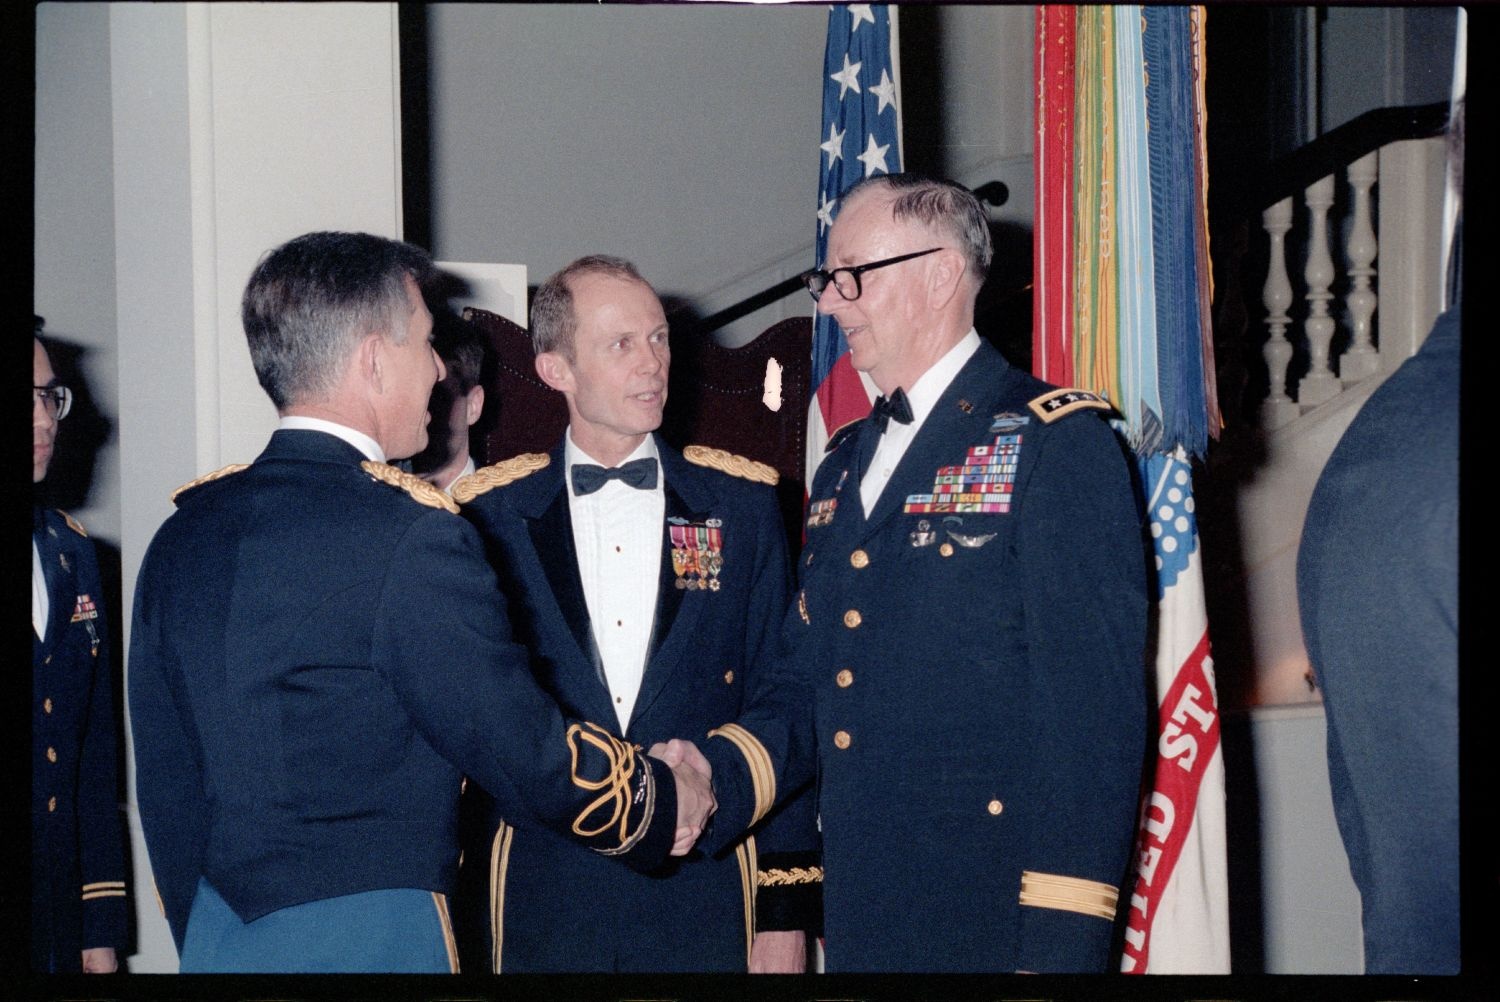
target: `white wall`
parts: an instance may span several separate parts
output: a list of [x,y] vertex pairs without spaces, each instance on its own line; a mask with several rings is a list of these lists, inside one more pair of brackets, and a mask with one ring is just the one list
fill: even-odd
[[[605,252],[632,258],[665,295],[684,297],[704,316],[812,265],[826,7],[675,6],[454,5],[429,7],[433,251],[442,259],[522,261],[536,283],[582,253]],[[1030,219],[1031,9],[953,7],[939,13],[942,59],[963,70],[945,78],[946,147],[951,176],[970,184],[1001,178],[1013,192],[1000,217]],[[803,297],[794,296],[743,320],[721,338],[739,344],[782,317],[809,313]]]
[[[34,288],[35,311],[47,320],[47,336],[65,345],[82,348],[81,371],[98,411],[111,424],[119,411],[116,357],[109,23],[106,3],[42,3],[36,9],[36,48],[37,64],[34,214],[35,271]],[[97,539],[117,545],[120,537],[119,448],[117,428],[99,448],[86,503],[71,510]],[[79,459],[69,453],[69,427],[64,423],[58,467]]]
[[[255,381],[238,318],[238,298],[254,263],[265,250],[309,229],[357,229],[393,236],[401,233],[399,115],[395,5],[169,4],[41,6],[37,20],[37,305],[52,332],[87,347],[87,379],[116,434],[96,475],[97,523],[120,543],[124,593],[129,597],[146,544],[170,509],[171,489],[210,468],[255,458],[276,421],[275,412]],[[175,951],[157,907],[134,804],[133,761],[126,762],[139,952],[127,961],[136,972],[176,970]]]

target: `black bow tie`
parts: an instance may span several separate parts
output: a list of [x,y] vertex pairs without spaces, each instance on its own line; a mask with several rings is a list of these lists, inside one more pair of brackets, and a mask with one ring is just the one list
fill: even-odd
[[619,467],[605,468],[597,465],[582,463],[574,464],[572,468],[574,495],[583,496],[596,492],[610,479],[617,479],[631,487],[646,490],[655,489],[657,482],[657,460],[649,457],[628,462]]
[[870,417],[878,432],[883,433],[886,429],[889,421],[893,419],[902,424],[910,424],[913,420],[913,413],[908,399],[903,389],[897,388],[888,400],[885,396],[878,397],[873,406]]

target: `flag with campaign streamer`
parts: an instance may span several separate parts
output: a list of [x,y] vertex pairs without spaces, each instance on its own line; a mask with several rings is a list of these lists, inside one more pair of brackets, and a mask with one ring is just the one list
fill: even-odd
[[1203,7],[1079,7],[1047,5],[1037,8],[1035,31],[1035,174],[1033,370],[1049,382],[1091,390],[1107,397],[1122,415],[1118,427],[1139,458],[1154,549],[1158,627],[1153,656],[1159,708],[1157,752],[1143,799],[1121,968],[1134,973],[1223,973],[1229,970],[1223,763],[1190,466],[1220,427],[1208,314],[1212,295],[1207,227],[1204,127]]
[[[816,263],[824,265],[828,234],[845,191],[867,176],[901,172],[901,161],[895,9],[878,3],[830,6],[825,54],[816,239]],[[816,315],[812,347],[811,384],[814,392],[809,403],[805,482],[810,485],[830,437],[841,427],[868,414],[874,395],[851,364],[847,340],[832,317]]]

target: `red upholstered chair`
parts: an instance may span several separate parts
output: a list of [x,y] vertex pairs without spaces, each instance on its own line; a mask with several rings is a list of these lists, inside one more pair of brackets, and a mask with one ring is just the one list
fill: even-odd
[[[664,434],[673,445],[699,444],[722,449],[768,464],[780,473],[778,493],[793,545],[800,541],[804,482],[804,459],[807,405],[810,389],[812,319],[804,317],[779,321],[748,344],[733,349],[721,347],[708,336],[673,337],[673,358]],[[768,361],[772,358],[781,366],[781,406],[773,412],[763,401]]]
[[487,338],[494,360],[494,377],[486,387],[486,420],[482,440],[471,443],[472,454],[486,465],[528,452],[549,452],[561,437],[568,423],[566,404],[561,394],[545,385],[536,374],[533,362],[534,354],[529,334],[524,328],[501,316],[475,307],[465,307],[462,318],[480,329]]
[[[722,449],[768,464],[780,473],[778,494],[793,545],[801,539],[806,411],[810,382],[811,318],[793,318],[773,325],[749,344],[731,349],[718,346],[708,335],[673,335],[671,372],[663,435],[677,449],[694,443]],[[493,378],[486,384],[486,429],[472,445],[474,456],[490,464],[527,452],[548,452],[556,445],[568,423],[564,397],[541,382],[533,367],[533,350],[528,332],[508,319],[478,308],[466,307],[461,316],[484,332],[494,357]],[[769,359],[781,366],[781,407],[772,411],[763,400]]]

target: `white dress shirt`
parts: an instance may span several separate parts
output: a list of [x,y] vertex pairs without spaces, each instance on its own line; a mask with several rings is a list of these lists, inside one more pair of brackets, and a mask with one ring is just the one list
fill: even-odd
[[641,458],[651,458],[659,463],[655,489],[638,489],[616,480],[607,481],[598,491],[582,497],[572,493],[573,466],[579,462],[605,466],[576,446],[569,429],[564,442],[570,514],[579,572],[594,636],[622,733],[627,728],[644,673],[657,601],[665,519],[665,494],[654,437],[648,434],[639,446],[618,465]]
[[350,427],[320,418],[297,415],[281,416],[276,430],[311,430],[323,432],[334,436],[353,446],[369,459],[378,462],[386,462],[386,457],[382,448],[375,440],[364,433]]
[[443,491],[451,493],[453,486],[464,477],[476,472],[477,467],[472,456],[469,456],[463,469],[450,480],[443,488]]
[[979,348],[980,338],[972,327],[967,334],[924,373],[905,392],[914,417],[909,425],[890,420],[878,443],[869,467],[860,483],[860,495],[866,517],[870,515],[888,482],[925,420],[957,374]]

